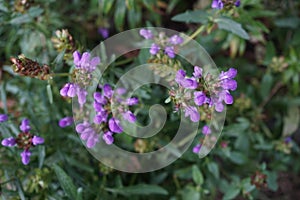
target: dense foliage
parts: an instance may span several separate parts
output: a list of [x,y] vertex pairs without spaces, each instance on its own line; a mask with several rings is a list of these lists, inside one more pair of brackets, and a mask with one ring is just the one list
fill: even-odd
[[[192,0],[188,1],[172,0],[91,0],[87,1],[21,0],[0,0],[0,140],[4,141],[0,149],[0,195],[2,199],[170,199],[194,200],[203,199],[299,199],[300,174],[300,130],[298,126],[300,119],[300,2],[296,0],[279,0],[275,1],[261,0]],[[64,118],[72,115],[72,104],[68,94],[62,95],[61,88],[73,80],[68,74],[74,71],[73,53],[90,51],[104,39],[125,30],[149,26],[159,26],[183,32],[201,44],[211,56],[220,70],[226,71],[234,67],[238,72],[235,78],[238,88],[230,94],[234,97],[234,103],[228,106],[225,125],[220,139],[209,155],[201,159],[193,151],[192,145],[181,158],[167,167],[153,172],[138,174],[126,173],[111,169],[98,161],[86,150],[72,124],[72,118]],[[117,139],[118,144],[134,152],[149,152],[167,143],[177,127],[178,116],[172,112],[173,107],[169,104],[165,107],[172,115],[159,137],[143,140]],[[165,102],[169,92],[153,84],[138,90],[136,95],[145,106],[135,105],[137,117],[140,123],[148,124],[148,105]],[[144,51],[137,51],[119,58],[108,70],[107,81],[113,84],[120,75],[133,66],[153,61],[149,59],[151,55]],[[126,117],[130,121],[135,121],[135,116],[128,110]],[[173,50],[165,52],[166,56],[175,57]],[[105,139],[108,143],[113,143],[109,133]],[[16,145],[24,149],[9,148]],[[156,46],[153,50],[155,56],[158,51]]]

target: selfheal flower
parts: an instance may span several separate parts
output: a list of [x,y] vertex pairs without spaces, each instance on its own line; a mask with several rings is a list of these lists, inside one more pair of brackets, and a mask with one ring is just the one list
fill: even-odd
[[80,53],[77,51],[76,50],[73,54],[73,56],[74,60],[73,60],[76,67],[77,68],[78,68],[85,71],[90,72],[94,71],[96,68],[96,66],[100,64],[100,58],[98,57],[93,57],[92,59],[90,53],[86,52],[83,53],[81,57]]
[[193,78],[186,78],[181,81],[181,86],[187,89],[195,89],[199,86],[198,85],[197,81]]
[[104,105],[108,102],[107,101],[103,95],[99,92],[95,92],[94,95],[94,97],[95,101],[99,103],[100,104]]
[[169,40],[170,43],[174,45],[178,45],[182,43],[183,42],[183,38],[177,35],[173,35]]
[[108,115],[106,111],[105,110],[101,112],[98,112],[96,116],[94,118],[94,123],[96,124],[100,124],[107,121],[107,119]]
[[194,70],[193,75],[195,78],[201,78],[202,77],[203,69],[197,66],[194,66]]
[[237,7],[241,6],[240,5],[240,0],[236,0],[235,4],[233,4]]
[[227,71],[225,72],[222,71],[219,76],[219,80],[230,79],[236,78],[235,77],[237,74],[237,70],[235,68],[231,68]]
[[196,107],[189,106],[185,108],[185,117],[188,117],[189,116],[191,120],[191,121],[196,122],[198,122],[200,119],[200,115]]
[[178,70],[176,74],[175,80],[178,84],[182,84],[181,83],[185,78],[186,74],[184,70],[180,69],[181,70]]
[[27,119],[23,119],[21,123],[20,127],[19,127],[22,132],[29,132],[31,128],[29,124],[29,120]]
[[86,98],[87,94],[88,94],[86,90],[82,88],[78,88],[77,92],[78,100],[78,104],[79,102],[80,106],[83,106],[86,102]]
[[109,131],[108,131],[104,133],[102,137],[106,144],[111,145],[114,141],[114,139],[112,135],[113,135],[113,133]]
[[6,138],[2,140],[1,144],[4,146],[11,147],[11,146],[15,146],[16,145],[16,141],[15,138],[11,137],[10,138]]
[[206,99],[206,97],[205,93],[204,93],[201,91],[196,91],[198,92],[194,92],[194,101],[196,105],[200,106],[204,104]]
[[4,114],[0,114],[0,123],[4,122],[8,120],[8,115]]
[[60,119],[58,124],[60,124],[58,125],[62,128],[72,125],[74,121],[73,118],[74,117],[65,117],[61,119]]
[[139,32],[140,35],[146,39],[152,39],[153,38],[153,34],[152,34],[151,30],[143,29],[142,28]]
[[93,148],[99,140],[98,138],[99,136],[95,131],[93,127],[87,122],[84,122],[77,125],[76,126],[76,130],[78,134],[79,132],[81,139],[86,141],[86,146],[89,148]]
[[29,150],[25,150],[20,154],[22,158],[22,162],[24,165],[28,165],[30,161],[31,152]]
[[198,154],[199,153],[201,148],[201,144],[197,144],[197,145],[193,147],[193,153]]
[[44,138],[36,136],[35,135],[32,139],[32,141],[33,145],[37,145],[45,143],[44,142]]
[[137,97],[132,97],[134,98],[129,98],[126,100],[126,104],[130,106],[138,104],[139,101]]
[[165,47],[165,51],[164,49],[165,54],[167,54],[170,58],[174,58],[175,57],[175,53],[174,48],[173,46],[169,46]]
[[211,6],[212,8],[217,9],[222,9],[224,5],[222,1],[223,0],[213,0]]
[[211,133],[211,130],[209,126],[205,125],[204,127],[203,125],[202,132],[204,135],[207,135]]
[[105,84],[103,87],[103,92],[104,96],[110,99],[112,97],[113,93],[112,87],[108,84]]
[[232,91],[236,90],[237,86],[237,82],[235,80],[231,79],[226,79],[222,81],[221,80],[221,85],[223,89],[228,90],[232,90]]
[[149,49],[150,54],[155,55],[160,51],[160,46],[157,44],[153,43],[151,46],[150,51]]
[[128,121],[132,123],[134,123],[136,121],[136,117],[135,116],[131,111],[126,111],[128,112],[123,113],[123,118]]
[[104,39],[108,38],[109,34],[109,29],[107,28],[100,27],[99,29],[98,27],[98,32]]
[[291,136],[289,136],[285,138],[284,141],[286,143],[290,143],[292,140]]
[[67,83],[67,85],[66,83],[60,91],[61,96],[66,97],[70,97],[72,98],[76,96],[77,86],[76,84],[72,83]]
[[109,128],[111,132],[117,133],[121,133],[123,132],[123,128],[121,127],[120,122],[119,120],[113,117],[113,119],[112,117],[109,121]]

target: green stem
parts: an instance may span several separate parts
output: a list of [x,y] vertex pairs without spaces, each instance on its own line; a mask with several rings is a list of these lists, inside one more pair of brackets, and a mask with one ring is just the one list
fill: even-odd
[[58,76],[58,77],[71,76],[74,74],[66,73],[54,73],[50,75],[53,77]]
[[118,62],[115,62],[115,66],[122,65],[126,64],[132,61],[134,59],[130,58],[128,59],[122,60]]
[[186,39],[182,45],[182,46],[186,44],[192,40],[196,37],[204,30],[205,26],[201,26],[187,39]]

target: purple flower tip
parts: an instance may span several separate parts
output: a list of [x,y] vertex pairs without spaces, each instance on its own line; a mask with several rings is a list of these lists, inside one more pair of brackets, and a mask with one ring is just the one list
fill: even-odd
[[131,123],[134,123],[136,120],[136,116],[130,111],[126,111],[128,112],[123,113],[123,118]]
[[193,78],[187,78],[182,81],[181,82],[181,86],[188,89],[195,89],[199,86],[198,85],[197,81]]
[[78,103],[79,103],[81,107],[86,103],[86,97],[88,94],[88,93],[85,89],[81,88],[78,88],[77,93],[78,99]]
[[175,57],[175,53],[174,48],[173,46],[169,46],[165,47],[165,52],[164,50],[165,54],[167,54],[170,58],[174,58]]
[[3,139],[1,143],[4,147],[5,146],[10,147],[15,145],[16,144],[16,140],[12,137],[4,139]]
[[196,105],[200,106],[204,104],[206,99],[206,97],[205,93],[204,93],[201,91],[196,91],[198,92],[194,92],[194,101]]
[[44,142],[44,138],[38,136],[34,136],[32,139],[32,141],[33,145],[37,145],[45,143]]
[[27,119],[23,119],[21,123],[20,127],[19,127],[22,132],[29,132],[31,128],[29,124],[29,120]]
[[95,92],[94,95],[94,97],[95,101],[99,103],[100,104],[104,105],[108,102],[107,101],[103,95],[99,92]]
[[211,130],[209,126],[205,125],[204,127],[203,125],[202,132],[204,135],[207,135],[211,133]]
[[80,55],[79,51],[75,51],[73,54],[73,61],[76,66],[79,67],[80,65],[81,53]]
[[74,120],[73,121],[73,117],[65,117],[61,119],[60,119],[58,124],[60,124],[58,125],[62,128],[72,125]]
[[196,122],[198,122],[200,119],[200,115],[197,109],[197,108],[190,106],[189,106],[185,108],[185,117],[191,116],[190,117],[191,121]]
[[22,163],[25,165],[28,165],[30,161],[31,152],[29,150],[25,150],[20,154],[22,159]]
[[213,9],[222,9],[224,5],[222,1],[223,0],[213,0],[211,6]]
[[103,92],[104,96],[110,99],[112,97],[113,93],[112,87],[108,84],[105,84],[103,87]]
[[132,97],[134,98],[129,98],[126,100],[126,104],[130,106],[135,105],[139,103],[139,101],[137,97]]
[[176,74],[175,80],[178,84],[182,84],[181,83],[185,78],[186,74],[184,70],[180,69],[181,70],[178,70]]
[[108,131],[104,133],[102,137],[106,144],[111,145],[114,141],[114,139],[112,135],[113,135],[113,133],[109,131]]
[[101,27],[99,28],[98,29],[98,33],[105,39],[109,37],[109,30],[110,29]]
[[4,122],[8,120],[8,115],[4,114],[0,114],[0,123]]
[[111,132],[118,133],[122,133],[123,131],[122,126],[121,128],[120,122],[119,120],[115,118],[111,118],[109,121],[109,128]]
[[151,30],[143,29],[142,28],[139,32],[140,35],[146,39],[152,39],[153,38],[153,34],[152,34]]
[[239,1],[241,0],[236,0],[235,5],[237,7],[239,7],[241,2]]
[[197,66],[195,66],[194,69],[193,76],[196,78],[201,78],[202,77],[203,69]]
[[151,55],[156,55],[160,50],[160,46],[157,44],[153,43],[151,46],[150,50],[149,51]]
[[198,154],[199,153],[201,148],[201,144],[197,144],[197,145],[193,147],[193,153]]
[[183,42],[183,38],[177,35],[173,35],[169,40],[170,43],[174,45],[178,45],[182,43]]

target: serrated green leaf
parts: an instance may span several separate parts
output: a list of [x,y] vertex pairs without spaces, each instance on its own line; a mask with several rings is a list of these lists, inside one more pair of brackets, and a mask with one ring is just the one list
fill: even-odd
[[58,166],[59,165],[54,164],[53,167],[53,168],[55,172],[59,182],[65,193],[70,199],[76,199],[77,197],[77,191],[75,185],[73,183],[72,179],[67,175],[63,169]]
[[105,190],[111,192],[115,194],[119,194],[124,196],[139,195],[149,195],[153,194],[168,195],[168,191],[167,191],[161,187],[156,185],[140,184],[138,185],[131,186],[120,188],[105,188]]
[[172,20],[175,21],[189,23],[199,23],[206,24],[208,20],[208,15],[205,11],[199,10],[195,10],[197,11],[187,11],[184,13],[179,14],[173,17]]
[[115,10],[114,17],[114,21],[117,29],[120,31],[123,29],[125,17],[126,12],[126,8],[125,1],[123,0],[117,0],[117,4],[116,4],[117,6]]
[[234,34],[235,34],[240,37],[247,40],[250,38],[247,32],[242,28],[241,24],[229,18],[221,17],[223,18],[216,18],[215,21],[218,25],[219,29],[225,30]]
[[202,185],[204,181],[204,179],[202,174],[199,168],[198,168],[195,164],[192,168],[193,179],[196,184],[198,185]]

